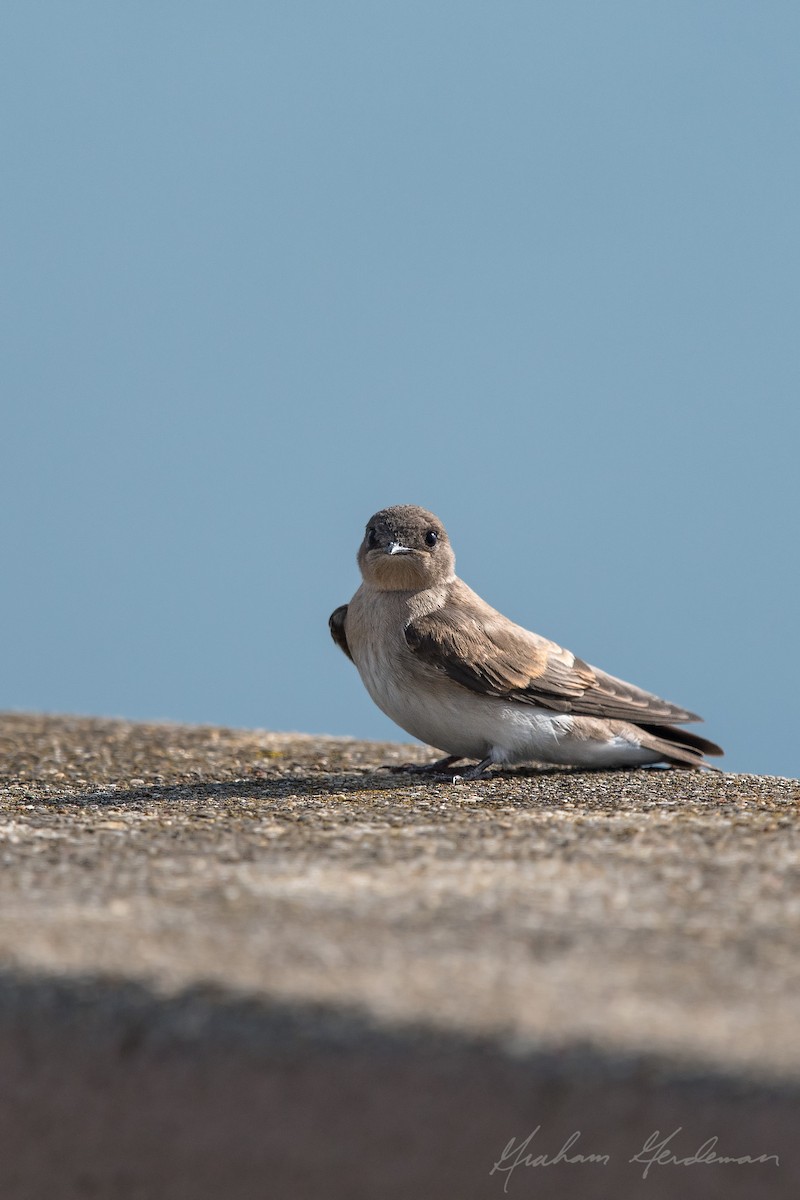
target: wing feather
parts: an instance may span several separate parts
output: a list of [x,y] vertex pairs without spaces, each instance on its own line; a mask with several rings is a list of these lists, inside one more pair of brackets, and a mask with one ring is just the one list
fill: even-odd
[[447,602],[434,612],[411,620],[405,628],[406,642],[412,651],[430,665],[474,692],[541,706],[561,712],[637,721],[660,725],[702,720],[697,715],[595,668],[554,643],[517,625],[492,609],[458,580]]
[[346,630],[345,626],[348,608],[348,605],[343,605],[334,610],[329,619],[329,627],[332,637],[335,642],[349,658],[353,661],[346,635]]

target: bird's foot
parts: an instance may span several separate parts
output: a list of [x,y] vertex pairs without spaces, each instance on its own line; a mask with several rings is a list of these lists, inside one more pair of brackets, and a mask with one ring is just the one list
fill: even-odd
[[444,778],[453,783],[477,779],[483,776],[488,767],[494,765],[494,759],[488,757],[460,773],[454,774],[451,769],[453,764],[460,761],[460,756],[448,756],[432,763],[426,764],[407,763],[403,764],[384,764],[378,769],[399,773],[426,775]]
[[494,760],[489,756],[454,778],[454,782],[457,780],[471,780],[479,778],[483,776],[487,768],[492,765]]
[[399,764],[384,764],[378,769],[399,773],[429,775],[450,774],[449,769],[454,763],[459,761],[459,756],[448,756],[432,763],[424,764],[409,763]]

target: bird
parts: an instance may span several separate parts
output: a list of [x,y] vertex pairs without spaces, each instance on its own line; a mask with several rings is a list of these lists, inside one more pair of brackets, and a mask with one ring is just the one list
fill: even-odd
[[506,768],[526,761],[587,769],[632,767],[660,763],[689,768],[710,767],[704,756],[724,753],[718,745],[678,726],[703,718],[592,666],[558,644],[513,622],[486,602],[455,574],[455,556],[443,523],[432,513],[414,504],[387,506],[369,518],[357,557],[363,581],[350,602],[335,609],[328,622],[333,639],[355,665],[374,703],[406,732],[444,753],[444,757],[416,769],[443,775],[457,763],[472,762],[453,778],[478,779],[490,767]]

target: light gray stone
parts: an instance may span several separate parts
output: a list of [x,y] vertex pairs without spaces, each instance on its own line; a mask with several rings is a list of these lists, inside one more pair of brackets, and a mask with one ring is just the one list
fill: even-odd
[[[800,1083],[800,783],[777,778],[661,770],[587,773],[528,769],[463,784],[379,771],[379,764],[429,757],[422,748],[221,729],[9,714],[0,718],[0,1013],[0,1195],[6,1200],[41,1196],[448,1197],[536,1196],[740,1196],[800,1194],[800,1167],[794,1145]],[[781,1164],[653,1166],[643,1184],[640,1165],[627,1163],[656,1128],[666,1136],[681,1125],[670,1148],[683,1158],[716,1133],[718,1155],[779,1155]],[[539,1125],[530,1153],[555,1153],[571,1132],[582,1131],[571,1153],[605,1153],[612,1161],[489,1172],[511,1138],[522,1139]],[[62,1190],[47,1188],[58,1162]]]

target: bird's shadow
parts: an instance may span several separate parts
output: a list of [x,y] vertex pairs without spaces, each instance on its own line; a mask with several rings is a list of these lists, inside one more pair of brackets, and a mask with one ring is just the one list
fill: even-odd
[[[528,780],[533,783],[547,778],[607,774],[609,769],[581,769],[553,766],[526,766],[488,773],[476,779],[423,773],[403,771],[389,767],[362,768],[338,771],[298,771],[289,775],[273,775],[265,770],[229,781],[153,782],[130,788],[99,787],[84,791],[39,798],[37,802],[53,808],[69,807],[82,808],[89,804],[115,808],[155,802],[187,804],[218,803],[227,801],[260,800],[280,801],[298,796],[319,797],[361,793],[372,795],[423,788],[445,794],[464,787],[487,789],[487,799],[493,798],[487,787],[492,784]],[[615,769],[614,774],[643,770],[637,767],[624,767]]]

